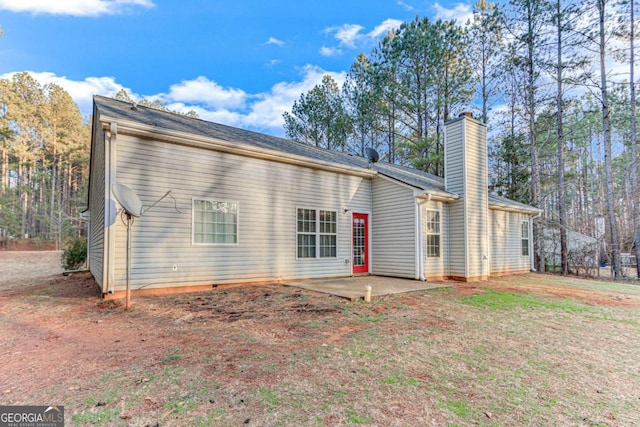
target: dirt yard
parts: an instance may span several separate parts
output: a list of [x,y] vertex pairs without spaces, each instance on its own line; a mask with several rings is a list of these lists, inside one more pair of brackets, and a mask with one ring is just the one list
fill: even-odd
[[640,286],[532,274],[500,278],[481,283],[453,284],[451,288],[377,298],[371,303],[355,302],[279,285],[240,287],[181,295],[133,297],[132,310],[126,312],[118,301],[101,301],[90,275],[61,276],[58,253],[0,253],[0,405],[64,405],[67,425],[144,426],[300,426],[304,425],[453,426],[479,425],[484,426],[625,426],[640,425]]

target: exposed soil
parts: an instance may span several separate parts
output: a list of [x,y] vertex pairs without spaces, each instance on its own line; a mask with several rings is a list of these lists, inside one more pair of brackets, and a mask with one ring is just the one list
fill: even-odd
[[[59,265],[60,252],[0,252],[0,403],[15,405],[64,405],[69,425],[423,425],[631,425],[640,421],[640,332],[640,293],[588,290],[535,282],[536,275],[524,275],[521,280],[493,280],[482,283],[451,283],[453,290],[427,291],[380,298],[371,305],[280,285],[249,286],[167,296],[134,296],[131,311],[124,311],[121,301],[101,301],[96,285],[88,272],[63,277]],[[579,301],[595,308],[585,316],[571,317],[565,313],[532,312],[494,313],[460,304],[459,299],[488,289]],[[605,346],[598,334],[608,337]]]

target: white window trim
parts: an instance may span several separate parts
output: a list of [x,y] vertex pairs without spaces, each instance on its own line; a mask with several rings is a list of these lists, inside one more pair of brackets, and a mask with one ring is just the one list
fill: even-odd
[[[337,209],[322,208],[303,206],[296,206],[294,220],[295,239],[294,243],[296,260],[333,260],[338,259],[339,245],[339,213]],[[298,234],[313,234],[311,233],[298,232],[298,209],[314,210],[316,213],[316,229],[315,233],[316,239],[316,249],[315,257],[298,257]],[[336,257],[320,257],[320,235],[332,235],[334,234],[322,233],[320,231],[320,211],[335,212],[336,216]]]
[[[443,219],[442,211],[439,209],[426,208],[425,211],[425,236],[435,235],[439,236],[438,252],[438,256],[429,256],[429,248],[428,237],[425,241],[425,254],[427,259],[437,259],[442,258],[442,254],[443,250],[442,246],[443,244],[442,233],[443,223],[442,219]],[[439,229],[439,233],[433,233],[428,231],[429,228],[428,223],[429,223],[428,212],[437,212],[439,219],[438,223]]]
[[[238,201],[219,199],[207,197],[192,197],[191,208],[191,246],[235,246],[239,245],[240,239],[240,204]],[[215,202],[221,202],[232,203],[236,204],[237,208],[236,217],[236,243],[199,243],[195,242],[195,211],[194,206],[196,200],[200,201]]]
[[[531,238],[530,221],[522,220],[520,227],[520,257],[530,257],[531,251]],[[527,249],[528,253],[523,255],[523,247],[524,249],[523,243],[525,239],[527,242]],[[523,230],[525,230],[525,226],[527,231],[527,237],[526,240],[523,236]]]

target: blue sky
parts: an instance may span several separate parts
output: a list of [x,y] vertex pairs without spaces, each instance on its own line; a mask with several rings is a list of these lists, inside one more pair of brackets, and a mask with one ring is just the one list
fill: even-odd
[[418,16],[466,21],[470,16],[472,1],[374,0],[308,1],[296,0],[0,0],[0,25],[4,33],[0,40],[0,78],[5,78],[16,72],[27,71],[42,83],[54,82],[65,88],[77,102],[86,117],[91,111],[91,97],[95,94],[112,96],[123,87],[135,98],[160,99],[174,110],[195,109],[203,119],[282,136],[282,115],[300,95],[319,83],[324,74],[330,74],[341,83],[358,53],[368,53],[389,30]]

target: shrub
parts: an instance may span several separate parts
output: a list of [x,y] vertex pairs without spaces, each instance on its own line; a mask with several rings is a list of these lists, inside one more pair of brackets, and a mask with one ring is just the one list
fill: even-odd
[[61,259],[62,268],[66,270],[74,270],[86,263],[87,253],[87,241],[83,238],[74,238],[66,243],[65,248],[62,254]]

